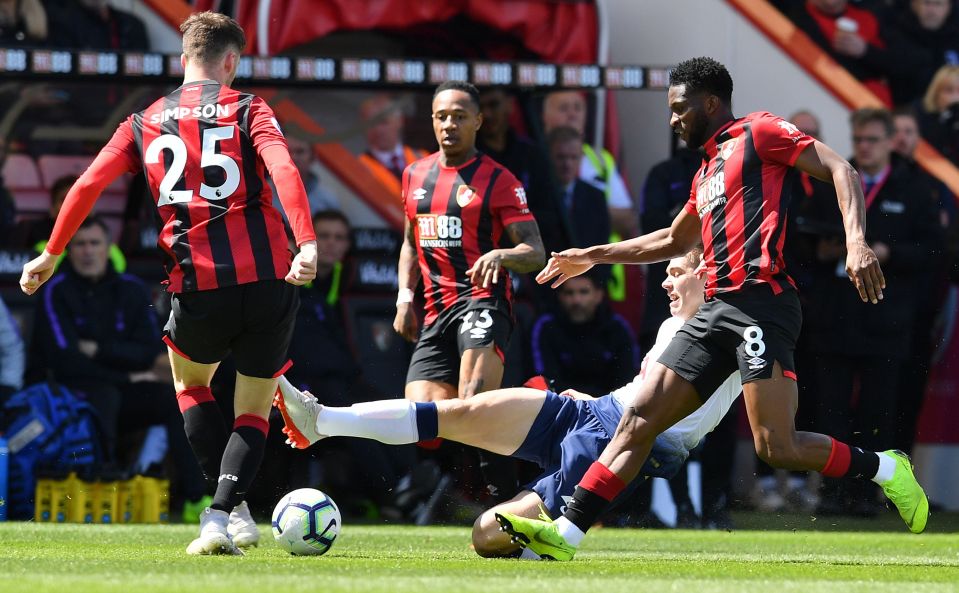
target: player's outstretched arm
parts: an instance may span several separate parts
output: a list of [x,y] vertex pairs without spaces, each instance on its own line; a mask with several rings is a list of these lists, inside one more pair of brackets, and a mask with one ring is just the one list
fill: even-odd
[[402,242],[398,265],[398,296],[396,305],[397,311],[393,326],[395,331],[408,341],[415,341],[417,337],[418,323],[416,316],[412,308],[412,303],[414,291],[419,282],[421,274],[416,249],[413,228],[408,218],[405,224],[403,244]]
[[795,164],[797,168],[819,179],[834,184],[845,230],[847,252],[846,271],[863,301],[875,304],[883,298],[882,291],[885,286],[885,279],[875,254],[866,242],[865,235],[865,209],[863,193],[858,173],[847,161],[823,143],[816,141],[801,153]]
[[485,288],[492,284],[497,284],[503,268],[520,273],[526,273],[534,271],[542,265],[545,258],[545,251],[537,224],[534,220],[526,220],[508,224],[505,228],[506,233],[515,246],[509,249],[496,249],[482,255],[466,273],[470,278],[473,284]]
[[629,240],[589,247],[584,249],[569,249],[559,253],[553,253],[546,265],[536,278],[538,283],[543,284],[555,279],[551,287],[556,288],[570,278],[584,273],[597,264],[628,264],[649,263],[667,260],[681,255],[701,242],[701,230],[699,218],[682,209],[669,227],[651,232]]

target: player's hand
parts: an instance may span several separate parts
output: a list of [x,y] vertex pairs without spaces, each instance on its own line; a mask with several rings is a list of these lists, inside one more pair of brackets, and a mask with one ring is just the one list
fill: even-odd
[[592,396],[587,394],[570,388],[562,391],[559,395],[571,398],[577,400],[591,400],[596,399]]
[[473,285],[482,288],[487,288],[492,284],[497,284],[500,276],[505,274],[502,270],[502,253],[498,250],[493,250],[482,255],[466,273]]
[[39,287],[48,280],[54,272],[58,256],[53,255],[44,250],[38,257],[28,262],[24,265],[20,280],[20,285],[21,289],[25,294],[30,295],[34,294]]
[[552,279],[557,279],[550,287],[557,288],[570,278],[583,274],[595,265],[590,259],[585,250],[581,249],[568,249],[558,253],[553,252],[545,267],[536,275],[536,281],[540,284],[544,284]]
[[886,286],[885,280],[875,252],[863,241],[847,244],[846,271],[847,275],[854,284],[863,302],[869,302],[876,304],[883,299],[882,289]]
[[301,245],[299,253],[294,257],[290,271],[285,278],[286,282],[297,286],[301,286],[311,281],[315,278],[317,269],[317,252],[315,242],[310,241]]
[[418,320],[409,302],[397,305],[397,311],[393,325],[394,330],[406,340],[410,342],[415,342],[418,334]]

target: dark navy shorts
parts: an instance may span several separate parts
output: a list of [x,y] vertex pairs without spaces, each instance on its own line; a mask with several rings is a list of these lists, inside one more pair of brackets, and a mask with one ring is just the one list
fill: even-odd
[[[539,494],[551,516],[555,518],[563,514],[576,486],[592,463],[597,460],[612,438],[623,412],[617,400],[610,395],[592,400],[577,400],[546,391],[546,399],[523,444],[511,456],[534,462],[544,469],[544,473],[524,488]],[[614,504],[628,497],[643,480],[652,477],[671,478],[677,474],[690,453],[675,439],[667,439],[661,436],[657,437],[653,448],[638,477],[614,500]]]

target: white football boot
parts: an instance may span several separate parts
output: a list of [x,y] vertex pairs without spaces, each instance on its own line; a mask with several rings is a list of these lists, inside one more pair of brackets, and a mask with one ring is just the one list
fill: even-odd
[[229,535],[237,548],[245,548],[258,546],[260,538],[260,534],[255,522],[251,515],[249,508],[246,501],[243,501],[234,508],[229,516],[229,520],[227,528]]
[[317,432],[316,427],[317,418],[323,407],[317,400],[315,396],[302,392],[292,385],[285,377],[281,376],[278,382],[277,392],[273,403],[280,411],[285,423],[283,433],[288,437],[287,441],[295,448],[304,449],[326,436]]
[[208,507],[200,514],[200,534],[187,548],[187,554],[194,555],[243,555],[243,552],[236,547],[231,538],[228,531],[229,515],[224,511],[215,510]]

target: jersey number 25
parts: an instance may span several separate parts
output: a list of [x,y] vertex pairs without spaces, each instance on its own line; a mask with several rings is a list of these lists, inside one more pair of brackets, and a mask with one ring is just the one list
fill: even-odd
[[[193,190],[177,190],[173,189],[183,175],[187,162],[188,152],[184,141],[178,136],[171,134],[165,134],[158,137],[147,146],[144,157],[145,164],[158,164],[162,150],[166,149],[172,151],[173,159],[170,167],[159,184],[159,195],[157,206],[188,202],[193,199]],[[228,198],[239,187],[240,173],[238,165],[231,157],[216,152],[216,142],[233,139],[235,129],[232,125],[204,130],[203,134],[200,167],[219,167],[225,171],[225,180],[220,186],[210,186],[202,182],[199,189],[200,196],[208,200],[222,200]]]

